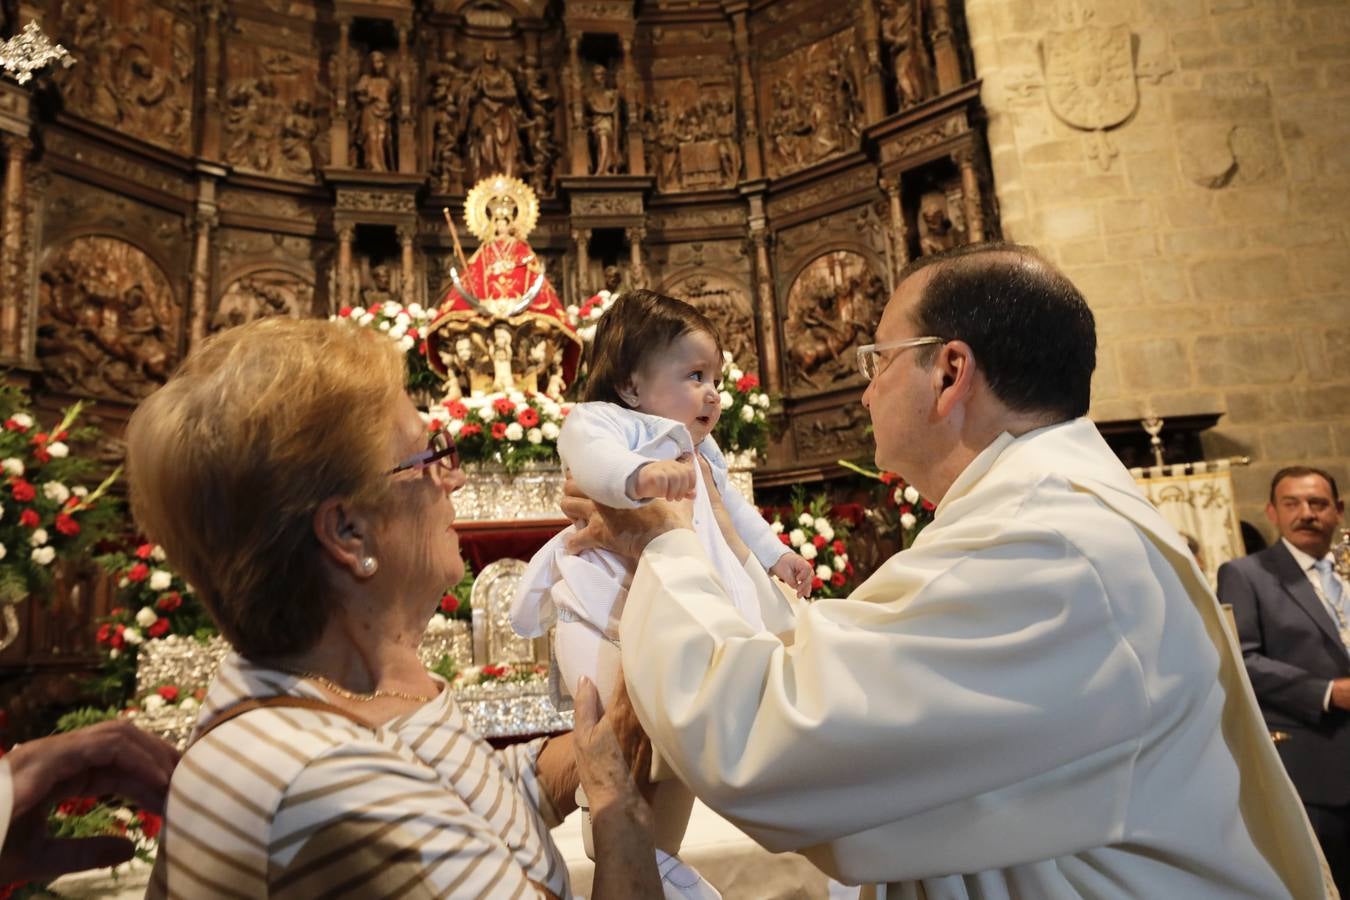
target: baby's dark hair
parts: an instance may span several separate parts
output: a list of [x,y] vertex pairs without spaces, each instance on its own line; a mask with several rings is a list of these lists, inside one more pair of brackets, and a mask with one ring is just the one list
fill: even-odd
[[718,346],[720,360],[721,342],[717,328],[707,316],[686,302],[648,290],[630,290],[620,295],[599,321],[588,357],[588,373],[581,398],[584,402],[606,401],[625,406],[619,393],[651,355],[663,351],[679,338],[689,333],[706,332]]

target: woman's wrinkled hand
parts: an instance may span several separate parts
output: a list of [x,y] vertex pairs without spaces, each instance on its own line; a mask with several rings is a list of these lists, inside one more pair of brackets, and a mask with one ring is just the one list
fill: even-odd
[[598,690],[588,678],[581,677],[575,701],[573,737],[580,783],[589,801],[593,814],[607,806],[616,805],[638,811],[642,821],[650,826],[650,810],[640,796],[641,788],[647,785],[651,764],[651,745],[637,720],[621,677],[606,713],[601,716]]

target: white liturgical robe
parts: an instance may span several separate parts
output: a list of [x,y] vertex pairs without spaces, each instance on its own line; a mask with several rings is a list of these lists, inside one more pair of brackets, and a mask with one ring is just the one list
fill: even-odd
[[885,898],[969,899],[1325,897],[1319,860],[1301,807],[1275,753],[1216,602],[1176,532],[1148,505],[1090,422],[1081,419],[992,442],[958,477],[914,547],[891,558],[849,597],[797,605],[795,630],[783,640],[751,629],[728,606],[693,534],[675,530],[652,541],[639,563],[621,622],[622,659],[633,703],[655,746],[699,797],[771,850],[800,850],[831,876],[852,883],[882,883]]

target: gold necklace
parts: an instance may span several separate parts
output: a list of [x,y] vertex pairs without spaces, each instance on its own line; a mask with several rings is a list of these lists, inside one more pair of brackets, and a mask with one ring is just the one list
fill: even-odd
[[357,702],[370,702],[382,697],[426,703],[436,698],[437,694],[429,695],[419,695],[392,689],[376,689],[370,692],[360,693],[349,690],[327,677],[316,673],[277,666],[278,670],[316,682],[331,692],[345,699]]

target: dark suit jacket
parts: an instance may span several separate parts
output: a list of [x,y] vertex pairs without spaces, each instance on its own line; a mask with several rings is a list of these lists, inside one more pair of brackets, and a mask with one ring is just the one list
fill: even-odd
[[1247,671],[1270,730],[1286,732],[1290,738],[1276,745],[1288,772],[1304,801],[1324,805],[1350,804],[1350,715],[1340,710],[1323,711],[1322,706],[1329,680],[1350,676],[1350,661],[1335,624],[1298,564],[1281,541],[1263,551],[1222,565],[1218,573],[1218,597],[1233,607]]

